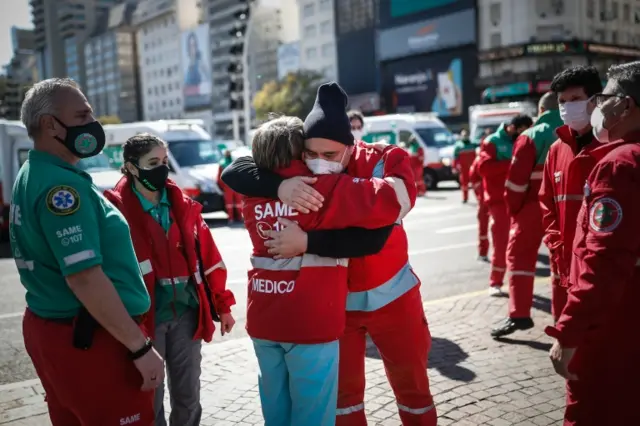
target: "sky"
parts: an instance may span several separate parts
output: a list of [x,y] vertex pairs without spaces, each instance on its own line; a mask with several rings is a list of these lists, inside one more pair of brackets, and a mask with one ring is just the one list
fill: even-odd
[[[11,45],[10,28],[15,25],[19,27],[28,28],[32,28],[29,0],[0,0],[0,32],[0,67],[9,62],[13,54]],[[10,9],[11,13],[7,13]]]

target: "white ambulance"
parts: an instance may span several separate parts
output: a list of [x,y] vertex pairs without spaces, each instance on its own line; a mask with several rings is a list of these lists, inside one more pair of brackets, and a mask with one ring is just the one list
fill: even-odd
[[531,102],[511,102],[507,103],[503,103],[469,106],[470,134],[472,142],[477,143],[481,140],[484,135],[486,128],[495,131],[503,122],[508,122],[516,116],[524,114],[534,118],[537,114],[537,106]]
[[105,125],[106,145],[103,152],[109,159],[112,168],[118,169],[123,165],[122,145],[131,137],[141,133],[150,133],[166,141],[169,147],[169,158],[170,178],[176,182],[188,195],[202,204],[205,213],[223,210],[224,206],[222,192],[218,184],[219,163],[222,155],[221,148],[223,141],[214,141],[209,133],[204,130],[202,120],[194,119],[165,120],[111,125]]
[[451,168],[452,157],[455,140],[451,132],[435,113],[415,113],[413,114],[399,114],[365,117],[364,122],[364,133],[363,140],[369,142],[386,141],[391,144],[407,143],[413,135],[425,151],[425,159],[423,164],[425,185],[430,189],[434,189],[440,181],[453,181],[457,179]]

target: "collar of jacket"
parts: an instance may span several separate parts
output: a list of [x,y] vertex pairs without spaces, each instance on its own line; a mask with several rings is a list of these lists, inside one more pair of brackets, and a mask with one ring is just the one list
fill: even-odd
[[560,113],[558,109],[546,111],[539,116],[534,126],[542,124],[546,124],[555,130],[560,127],[563,126],[563,122],[561,118]]
[[[564,125],[556,129],[556,134],[561,142],[567,144],[571,148],[575,155],[583,151],[589,151],[596,148],[602,144],[593,136],[592,130],[585,134],[580,136],[577,132],[566,125]],[[579,145],[577,140],[581,138],[590,139],[590,143],[585,143],[582,147],[582,149],[578,150]]]

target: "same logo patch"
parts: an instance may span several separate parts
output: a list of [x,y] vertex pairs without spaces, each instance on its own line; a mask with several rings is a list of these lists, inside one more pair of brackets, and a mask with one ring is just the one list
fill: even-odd
[[620,205],[617,201],[611,198],[602,198],[596,201],[595,201],[590,210],[589,221],[591,229],[597,232],[610,232],[616,229],[622,221],[623,215],[622,207]]
[[83,133],[76,137],[74,144],[76,150],[81,154],[87,154],[92,153],[96,149],[97,145],[97,140],[92,134],[88,133]]
[[46,199],[47,209],[54,214],[60,216],[66,216],[74,213],[80,208],[80,197],[77,191],[72,187],[65,185],[60,185],[51,189],[48,193]]

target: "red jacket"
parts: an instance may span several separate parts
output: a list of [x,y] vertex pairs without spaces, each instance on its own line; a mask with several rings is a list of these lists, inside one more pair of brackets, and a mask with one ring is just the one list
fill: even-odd
[[[123,213],[129,224],[133,243],[147,289],[151,298],[152,308],[144,322],[152,335],[155,328],[155,288],[159,280],[165,279],[170,280],[185,276],[192,278],[195,285],[199,303],[199,322],[193,339],[202,339],[207,342],[211,341],[215,329],[210,308],[213,303],[217,314],[228,313],[235,300],[231,291],[226,289],[227,271],[208,227],[201,216],[202,206],[184,194],[173,181],[169,180],[166,188],[171,207],[172,225],[167,235],[161,227],[150,215],[144,212],[139,200],[133,191],[131,179],[125,176],[117,184],[113,190],[107,190],[104,195]],[[199,244],[204,271],[200,271],[195,243]],[[203,276],[211,291],[214,300],[210,300],[204,287]]]
[[[345,304],[347,293],[347,267],[350,259],[337,259],[308,254],[289,259],[277,260],[272,258],[264,244],[267,238],[265,230],[280,229],[277,217],[284,217],[297,222],[303,230],[326,229],[336,229],[352,227],[376,228],[389,225],[398,219],[401,209],[396,192],[391,184],[381,179],[356,179],[344,174],[316,175],[318,180],[313,187],[325,197],[324,207],[318,212],[301,214],[280,201],[262,198],[246,198],[243,204],[245,223],[253,244],[252,268],[249,272],[247,321],[246,326],[248,333],[251,337],[280,342],[303,344],[321,343],[337,340],[344,331],[345,323]],[[294,161],[289,168],[278,171],[282,177],[310,176],[312,172],[300,161]]]
[[[400,220],[397,223],[381,252],[374,255],[351,259],[349,267],[349,295],[347,301],[347,311],[374,311],[388,304],[420,284],[409,263],[407,237]],[[364,143],[358,142],[346,170],[349,175],[361,178],[382,177],[394,176],[400,179],[405,183],[411,207],[415,204],[417,192],[413,171],[407,155],[403,150],[391,146],[381,153]],[[391,161],[396,158],[402,161]]]
[[476,197],[479,203],[484,202],[484,189],[483,185],[482,178],[478,172],[478,166],[479,158],[480,157],[476,156],[469,169],[469,181],[474,191]]
[[553,262],[556,266],[560,281],[563,286],[568,286],[570,266],[578,213],[583,201],[584,185],[594,166],[610,149],[612,145],[603,145],[595,138],[578,152],[578,147],[576,139],[577,134],[567,126],[563,126],[557,129],[558,140],[551,146],[544,168],[543,182],[539,194],[539,199],[543,215],[543,226],[545,230],[544,242],[549,249]]
[[547,334],[557,339],[565,348],[578,348],[570,367],[578,376],[595,375],[603,381],[611,368],[616,369],[613,382],[618,382],[640,355],[640,341],[635,337],[640,326],[640,317],[637,312],[640,298],[640,269],[637,264],[640,253],[640,199],[638,193],[640,174],[640,132],[620,141],[612,142],[594,150],[595,155],[600,148],[608,151],[592,170],[584,189],[585,199],[578,216],[571,271],[571,284],[568,301],[555,327],[546,327]]
[[511,137],[506,134],[505,126],[502,124],[496,132],[486,137],[481,143],[479,157],[476,167],[478,172],[483,179],[484,195],[484,199],[487,204],[503,203],[506,178],[510,164],[512,151],[512,142]]

